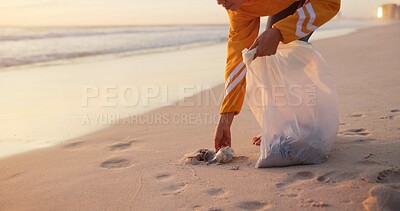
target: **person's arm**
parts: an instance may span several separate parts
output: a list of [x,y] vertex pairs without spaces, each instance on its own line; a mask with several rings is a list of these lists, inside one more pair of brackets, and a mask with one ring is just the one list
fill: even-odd
[[279,29],[282,36],[282,42],[286,44],[304,37],[324,24],[334,17],[338,12],[340,8],[340,0],[309,0],[293,14],[279,21],[273,25],[273,28]]
[[304,37],[334,17],[338,12],[340,8],[340,0],[310,0],[301,7],[293,14],[279,21],[273,25],[272,29],[268,29],[259,36],[250,49],[257,47],[257,52],[255,57],[270,56],[276,53],[279,42],[286,44]]
[[230,22],[230,26],[227,50],[227,56],[225,74],[225,83],[224,98],[220,110],[221,117],[216,129],[214,138],[215,148],[217,150],[224,146],[230,146],[231,144],[230,127],[232,123],[234,115],[238,114],[240,112],[244,100],[246,84],[245,80],[246,72],[247,71],[242,58],[242,50],[251,46],[251,45],[257,37],[260,23],[260,18],[252,18],[229,10],[228,13]]

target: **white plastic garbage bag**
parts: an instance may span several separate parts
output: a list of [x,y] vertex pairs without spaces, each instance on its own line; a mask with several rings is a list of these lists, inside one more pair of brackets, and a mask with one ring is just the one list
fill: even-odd
[[296,41],[289,44],[280,44],[276,54],[272,56],[260,57],[253,60],[256,49],[243,51],[243,58],[247,68],[247,90],[246,97],[251,109],[262,129],[262,136],[260,148],[260,158],[256,164],[256,168],[305,164],[315,164],[325,162],[336,137],[339,124],[336,87],[329,68],[323,58],[313,47],[310,43]]

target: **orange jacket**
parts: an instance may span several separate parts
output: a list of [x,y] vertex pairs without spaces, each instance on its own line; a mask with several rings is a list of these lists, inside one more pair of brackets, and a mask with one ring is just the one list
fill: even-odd
[[[242,61],[242,50],[251,46],[259,34],[260,16],[271,16],[285,9],[298,0],[246,0],[240,8],[236,11],[232,11],[228,10],[230,25],[229,36],[227,48],[227,57],[225,75],[225,95],[221,106],[220,113],[234,112],[237,115],[240,111],[244,100],[246,83],[245,82],[246,68]],[[277,22],[272,26],[279,29],[283,38],[282,42],[286,44],[292,41],[300,39],[316,29],[331,19],[338,13],[340,6],[340,0],[309,0],[293,14]]]

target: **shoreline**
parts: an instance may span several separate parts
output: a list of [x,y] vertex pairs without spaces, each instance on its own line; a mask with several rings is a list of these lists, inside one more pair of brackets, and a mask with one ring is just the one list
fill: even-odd
[[207,42],[197,43],[193,43],[177,46],[172,46],[155,48],[138,50],[136,51],[123,52],[113,53],[95,54],[90,56],[79,57],[64,59],[55,60],[39,62],[33,62],[35,63],[17,65],[1,67],[4,68],[0,72],[4,72],[17,71],[32,68],[37,68],[51,66],[68,65],[75,64],[88,63],[92,63],[101,60],[112,60],[121,58],[139,56],[148,55],[169,53],[178,51],[183,50],[187,50],[217,45],[226,44],[226,41],[211,41]]
[[[181,50],[190,49],[226,43],[226,39],[222,40],[218,40],[192,43],[180,45],[176,45],[146,49],[141,49],[133,51],[108,53],[104,53],[82,56],[72,57],[65,59],[61,58],[53,60],[18,64],[8,66],[4,66],[0,72],[16,71],[31,68],[50,66],[65,65],[92,62],[98,60],[111,60],[123,57],[129,57],[133,56],[172,52]],[[349,34],[356,32],[361,29],[387,25],[396,23],[396,21],[388,22],[390,21],[380,22],[376,20],[362,19],[363,20],[348,19],[339,19],[335,20],[333,25],[328,23],[319,29],[311,38],[311,42]],[[342,21],[363,21],[357,24],[359,25],[353,23],[348,26],[342,27],[334,26],[337,25]],[[264,24],[263,22],[260,31],[262,31]],[[190,28],[190,25],[183,25]],[[224,25],[214,25],[217,26],[226,26]],[[198,25],[201,26],[209,26],[207,25]],[[97,28],[105,28],[103,27],[94,27]],[[173,28],[177,26],[169,26]]]

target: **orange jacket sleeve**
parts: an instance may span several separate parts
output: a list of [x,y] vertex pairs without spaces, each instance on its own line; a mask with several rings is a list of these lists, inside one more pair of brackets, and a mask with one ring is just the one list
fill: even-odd
[[227,55],[225,75],[225,87],[224,98],[221,105],[220,114],[232,112],[236,114],[240,112],[245,96],[246,80],[245,82],[246,71],[247,71],[242,58],[242,50],[250,47],[256,38],[257,38],[260,24],[260,17],[251,17],[244,15],[242,15],[232,11],[228,11],[230,22],[229,36],[227,46]]
[[324,24],[334,17],[338,12],[340,8],[340,0],[310,0],[297,10],[296,13],[281,20],[274,24],[273,27],[278,28],[281,33],[283,38],[282,42],[286,44],[295,40],[297,40],[305,36]]

